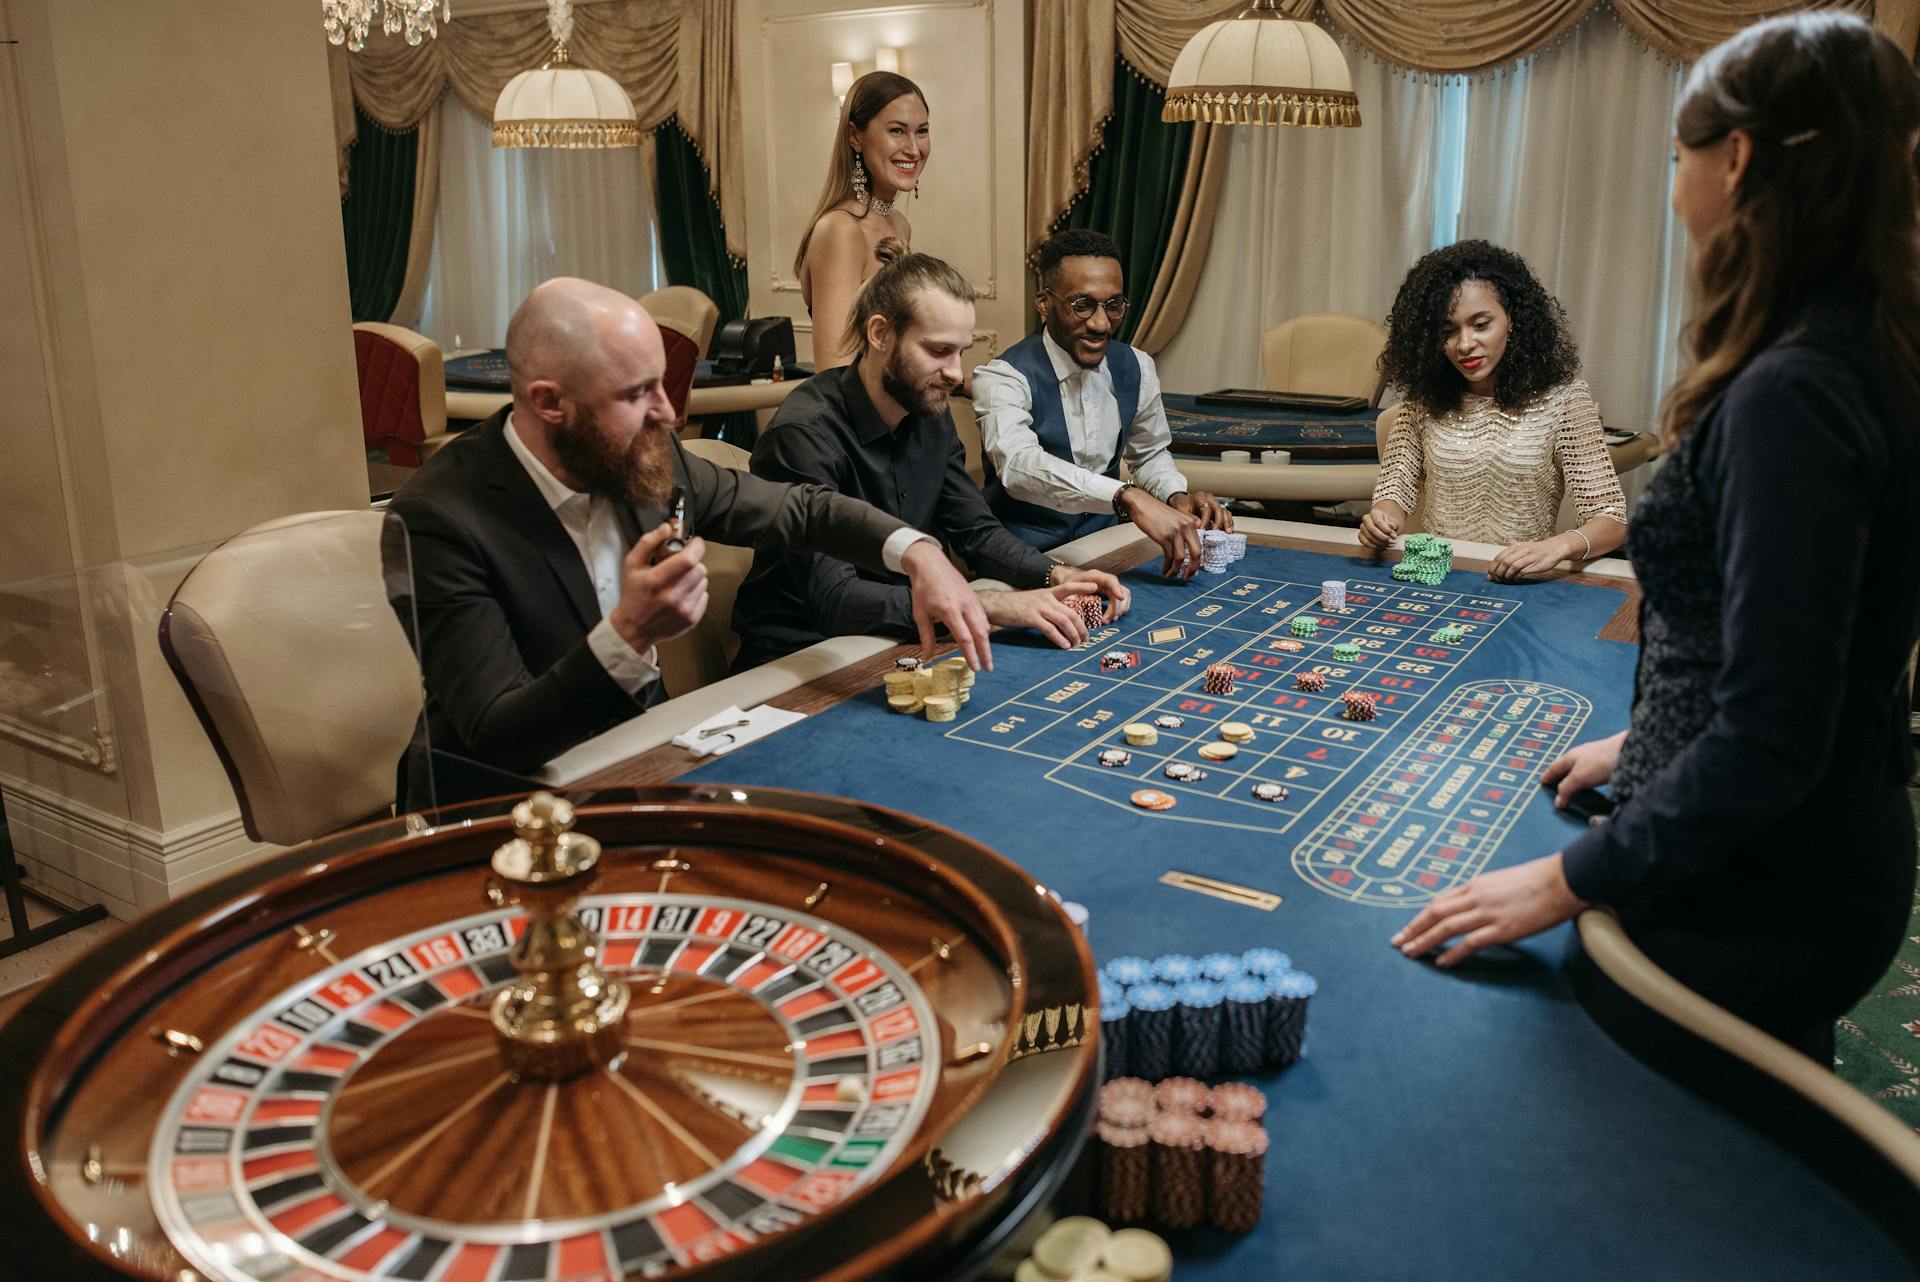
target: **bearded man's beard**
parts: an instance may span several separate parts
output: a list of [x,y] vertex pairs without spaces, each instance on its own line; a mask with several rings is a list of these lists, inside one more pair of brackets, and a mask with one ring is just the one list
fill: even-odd
[[942,378],[935,386],[911,383],[912,371],[897,347],[888,357],[882,371],[882,389],[913,416],[937,416],[948,408],[951,390]]
[[553,435],[553,446],[566,470],[579,481],[585,492],[644,508],[664,508],[669,501],[673,482],[672,464],[664,430],[644,425],[623,450],[608,439],[592,409],[580,405],[571,423]]

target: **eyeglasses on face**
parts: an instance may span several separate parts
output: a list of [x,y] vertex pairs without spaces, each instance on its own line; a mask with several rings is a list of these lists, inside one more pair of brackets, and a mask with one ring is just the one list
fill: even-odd
[[1096,309],[1103,309],[1110,321],[1118,322],[1123,319],[1131,302],[1125,296],[1115,296],[1101,302],[1081,293],[1070,297],[1063,297],[1043,285],[1042,291],[1060,302],[1082,320],[1090,319]]

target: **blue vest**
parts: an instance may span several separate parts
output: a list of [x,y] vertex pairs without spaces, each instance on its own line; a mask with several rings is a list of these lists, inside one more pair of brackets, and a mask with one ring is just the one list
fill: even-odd
[[[984,460],[985,476],[984,492],[992,511],[1009,530],[1028,544],[1045,551],[1119,522],[1111,511],[1100,513],[1065,513],[1023,501],[1010,494],[997,476],[990,457]],[[1060,383],[1043,342],[1044,331],[1035,332],[999,356],[1023,376],[1029,385],[1033,429],[1043,449],[1059,459],[1076,464],[1061,397]],[[1134,349],[1115,339],[1109,343],[1106,359],[1119,412],[1119,428],[1112,453],[1102,472],[1117,480],[1125,441],[1132,426],[1139,402],[1140,368]]]

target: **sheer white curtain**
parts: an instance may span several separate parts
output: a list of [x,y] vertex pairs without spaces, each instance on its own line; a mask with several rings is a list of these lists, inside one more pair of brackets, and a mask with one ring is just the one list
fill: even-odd
[[638,297],[662,285],[651,184],[652,145],[598,152],[492,148],[490,122],[469,110],[454,94],[443,97],[439,212],[426,292],[417,328],[446,349],[500,346],[511,312],[537,283],[557,275],[578,275]]
[[1398,74],[1345,46],[1365,124],[1359,129],[1305,129],[1249,126],[1229,129],[1229,155],[1212,245],[1187,322],[1157,358],[1163,385],[1179,392],[1261,384],[1260,335],[1292,314],[1340,310],[1383,319],[1408,264],[1431,247],[1443,85]]
[[[1397,73],[1349,51],[1365,123],[1359,130],[1234,128],[1214,242],[1187,323],[1158,358],[1165,386],[1184,391],[1259,384],[1261,332],[1291,315],[1320,310],[1349,311],[1383,320],[1406,269],[1427,250],[1462,236],[1487,238],[1522,253],[1565,307],[1599,406],[1611,425],[1651,430],[1660,394],[1676,373],[1686,246],[1668,207],[1670,117],[1681,73],[1635,41],[1604,11],[1580,27],[1568,40],[1494,78],[1438,82]],[[1626,479],[1631,499],[1649,471],[1642,468]]]
[[[1566,310],[1597,405],[1610,426],[1652,431],[1660,395],[1678,370],[1678,336],[1684,288],[1684,236],[1669,208],[1671,116],[1682,72],[1637,42],[1604,10],[1576,29],[1571,39],[1493,79],[1469,84],[1460,235],[1494,241],[1520,253]],[[1630,500],[1642,478],[1629,473]]]

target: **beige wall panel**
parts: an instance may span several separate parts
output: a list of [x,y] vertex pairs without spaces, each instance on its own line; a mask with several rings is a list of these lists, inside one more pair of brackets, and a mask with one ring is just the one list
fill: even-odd
[[914,227],[914,249],[948,259],[981,291],[975,348],[967,363],[975,365],[1024,332],[1025,299],[1019,225],[1024,200],[1023,7],[1018,0],[926,0],[922,3],[863,3],[859,0],[741,0],[739,40],[748,177],[750,303],[753,314],[793,317],[803,360],[811,355],[811,327],[793,270],[793,256],[820,194],[840,109],[830,79],[833,62],[850,62],[856,76],[873,70],[876,47],[898,48],[901,73],[920,84],[929,99],[933,147],[920,192],[903,207]]

